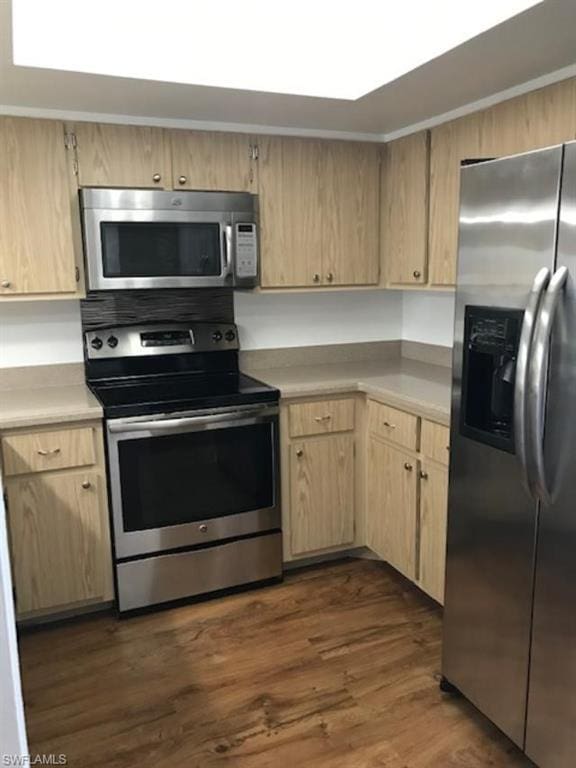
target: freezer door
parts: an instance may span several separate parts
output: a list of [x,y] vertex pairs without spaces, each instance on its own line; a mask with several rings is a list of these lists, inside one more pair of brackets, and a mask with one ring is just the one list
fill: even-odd
[[554,270],[562,147],[555,148],[469,166],[462,170],[458,280],[455,323],[447,573],[444,622],[443,675],[518,744],[523,747],[528,676],[537,504],[525,487],[514,420],[517,396],[510,388],[518,350],[518,324],[522,326],[536,276],[544,268]]
[[544,449],[547,481],[552,495],[551,504],[541,508],[535,590],[532,650],[526,743],[527,754],[542,768],[573,768],[576,757],[576,143],[570,143],[565,149],[558,241],[557,267],[566,266],[569,272],[562,299],[555,319],[551,349]]

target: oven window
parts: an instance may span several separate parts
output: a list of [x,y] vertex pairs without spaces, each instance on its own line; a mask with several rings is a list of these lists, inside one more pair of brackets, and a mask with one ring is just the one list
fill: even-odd
[[220,225],[216,223],[150,223],[102,222],[100,226],[102,247],[103,273],[105,277],[116,278],[130,277],[217,276],[221,275],[220,241]]
[[124,530],[128,532],[181,524],[270,507],[274,505],[273,440],[273,424],[261,424],[121,441],[118,443]]

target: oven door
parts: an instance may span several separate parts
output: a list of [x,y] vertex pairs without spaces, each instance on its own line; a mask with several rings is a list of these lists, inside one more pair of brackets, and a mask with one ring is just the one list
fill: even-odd
[[233,230],[231,221],[221,212],[197,212],[177,210],[107,210],[86,208],[83,212],[84,240],[89,290],[207,287],[220,287],[232,284],[233,272],[231,263]]
[[109,472],[116,560],[244,536],[280,528],[278,448],[278,407],[267,405],[212,410],[173,415],[109,420],[107,426]]

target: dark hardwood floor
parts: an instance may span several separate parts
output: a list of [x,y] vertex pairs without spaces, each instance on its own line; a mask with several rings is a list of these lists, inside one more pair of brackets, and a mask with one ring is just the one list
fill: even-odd
[[465,700],[440,694],[438,687],[441,633],[440,609],[385,565],[372,561],[350,560],[293,573],[280,585],[120,621],[110,616],[93,617],[64,626],[24,634],[21,643],[24,688],[31,752],[67,755],[71,768],[137,766],[141,768],[210,768],[214,766],[237,768],[476,768],[532,765]]

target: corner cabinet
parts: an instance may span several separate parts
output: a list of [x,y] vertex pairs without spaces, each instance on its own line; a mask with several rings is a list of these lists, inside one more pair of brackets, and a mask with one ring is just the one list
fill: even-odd
[[100,423],[79,423],[33,430],[15,430],[4,433],[1,442],[7,504],[7,514],[17,613],[20,620],[63,615],[113,600],[113,585],[102,428]]
[[258,140],[258,187],[260,202],[262,288],[283,288],[376,285],[379,280],[379,147],[371,144],[278,137],[263,137]]
[[0,188],[0,301],[12,298],[79,298],[82,294],[82,265],[80,223],[72,157],[63,122],[9,117],[0,117],[0,174],[2,181]]

